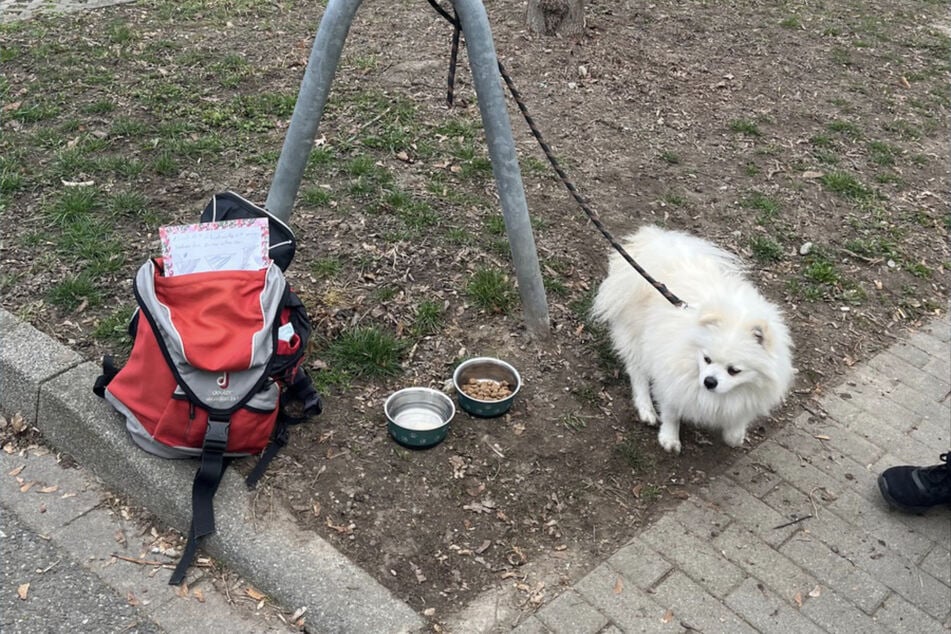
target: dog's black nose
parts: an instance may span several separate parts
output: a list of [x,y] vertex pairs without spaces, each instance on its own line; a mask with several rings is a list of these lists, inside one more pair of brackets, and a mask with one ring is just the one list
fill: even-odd
[[708,376],[704,378],[703,384],[708,390],[712,390],[716,388],[718,384],[717,379],[712,376]]

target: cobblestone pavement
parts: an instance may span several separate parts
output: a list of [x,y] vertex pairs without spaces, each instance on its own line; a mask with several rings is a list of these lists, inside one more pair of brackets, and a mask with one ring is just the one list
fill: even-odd
[[949,323],[945,317],[854,369],[845,381],[806,408],[795,421],[737,461],[694,498],[684,502],[515,629],[519,633],[582,634],[600,632],[859,632],[939,632],[951,630],[951,509],[938,507],[923,515],[909,515],[888,509],[877,490],[876,475],[895,464],[932,465],[951,445]]

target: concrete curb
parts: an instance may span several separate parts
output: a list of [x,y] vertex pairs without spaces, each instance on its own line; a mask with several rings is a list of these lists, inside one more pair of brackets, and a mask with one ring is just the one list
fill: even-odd
[[[29,423],[35,425],[54,447],[69,454],[103,481],[107,487],[145,505],[168,525],[186,531],[190,516],[190,493],[196,462],[157,459],[137,448],[128,437],[122,419],[108,404],[93,394],[91,388],[100,369],[29,325],[0,308],[0,408],[9,413],[20,412]],[[419,629],[424,623],[419,615],[318,536],[298,529],[295,520],[283,509],[274,510],[265,517],[256,517],[250,506],[251,498],[240,477],[228,471],[215,498],[217,533],[204,541],[203,551],[246,578],[290,610],[307,606],[308,622],[323,632],[407,632]]]

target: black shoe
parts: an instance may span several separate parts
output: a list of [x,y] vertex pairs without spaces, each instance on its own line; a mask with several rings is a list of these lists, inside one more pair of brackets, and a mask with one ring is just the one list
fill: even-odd
[[920,513],[938,504],[951,504],[951,470],[948,465],[949,453],[940,454],[943,464],[927,467],[897,466],[886,469],[878,478],[878,484],[882,495],[889,504],[904,511]]

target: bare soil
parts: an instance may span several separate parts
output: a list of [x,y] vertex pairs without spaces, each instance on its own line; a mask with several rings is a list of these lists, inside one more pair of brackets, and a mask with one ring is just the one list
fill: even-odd
[[[368,155],[441,216],[431,230],[400,238],[401,220],[349,191],[339,164],[309,173],[306,184],[335,192],[333,205],[299,204],[291,218],[301,242],[289,276],[309,307],[318,337],[310,368],[315,375],[333,370],[320,347],[350,326],[374,324],[408,340],[399,377],[359,380],[326,391],[324,414],[298,429],[255,495],[261,512],[278,503],[437,624],[489,589],[508,594],[527,612],[557,592],[558,582],[576,579],[743,452],[686,428],[682,456],[666,455],[632,409],[626,378],[586,319],[583,308],[605,272],[609,246],[554,177],[515,108],[510,109],[540,261],[550,285],[551,336],[540,341],[527,334],[519,311],[484,312],[464,293],[474,269],[496,265],[514,276],[508,255],[486,228],[487,218],[497,214],[492,177],[469,178],[461,161],[413,152],[423,143],[448,144],[430,130],[451,116],[479,121],[464,53],[452,112],[444,104],[450,28],[424,3],[366,2],[353,25],[318,140],[343,156]],[[948,307],[948,22],[943,3],[913,0],[827,3],[590,1],[584,38],[535,38],[526,32],[523,3],[499,0],[486,3],[498,53],[554,150],[611,231],[619,237],[647,222],[692,231],[744,256],[762,292],[783,307],[796,343],[798,378],[785,406],[750,431],[749,447],[791,421],[847,369]],[[21,156],[26,185],[7,194],[2,226],[3,306],[94,359],[117,345],[91,335],[116,306],[130,304],[129,279],[155,244],[155,225],[128,217],[116,222],[123,266],[98,280],[104,297],[66,311],[44,297],[76,264],[51,254],[42,211],[64,186],[44,176],[54,150],[87,133],[105,135],[119,115],[159,124],[171,114],[136,97],[168,83],[198,90],[182,99],[196,102],[275,92],[296,94],[319,15],[313,3],[285,2],[238,7],[225,25],[208,9],[177,20],[149,2],[56,19],[2,34],[17,54],[4,63],[8,103],[28,102],[50,62],[25,53],[43,37],[68,49],[96,43],[116,53],[93,64],[116,80],[106,85],[90,82],[80,59],[57,118],[36,123],[4,117],[2,151]],[[525,385],[508,415],[480,420],[458,412],[446,441],[430,450],[408,451],[388,437],[381,403],[391,391],[409,385],[445,386],[457,361],[475,355],[497,355],[520,369]],[[131,183],[163,210],[163,222],[192,222],[215,190],[230,189],[263,202],[288,118],[277,114],[259,129],[225,128],[228,145],[165,176],[147,169]],[[377,150],[356,143],[389,115],[364,112],[354,104],[368,90],[414,102],[418,118],[432,125],[402,151]],[[426,300],[446,306],[439,331],[418,338],[408,334],[417,307]],[[113,139],[105,152],[131,158],[151,157],[150,136]],[[237,55],[253,68],[237,86],[221,87],[219,62]],[[44,148],[37,133],[73,117],[81,128]],[[173,55],[157,61],[144,53],[161,40],[172,50],[197,52],[190,64]],[[128,46],[112,45],[104,35],[120,23],[136,34]],[[316,275],[314,262],[330,255],[344,264],[330,279]],[[427,187],[435,174],[458,196],[443,196]],[[114,99],[115,111],[91,115],[88,104]],[[95,186],[110,191],[123,183],[97,176]],[[452,228],[475,237],[467,243],[450,239]]]

